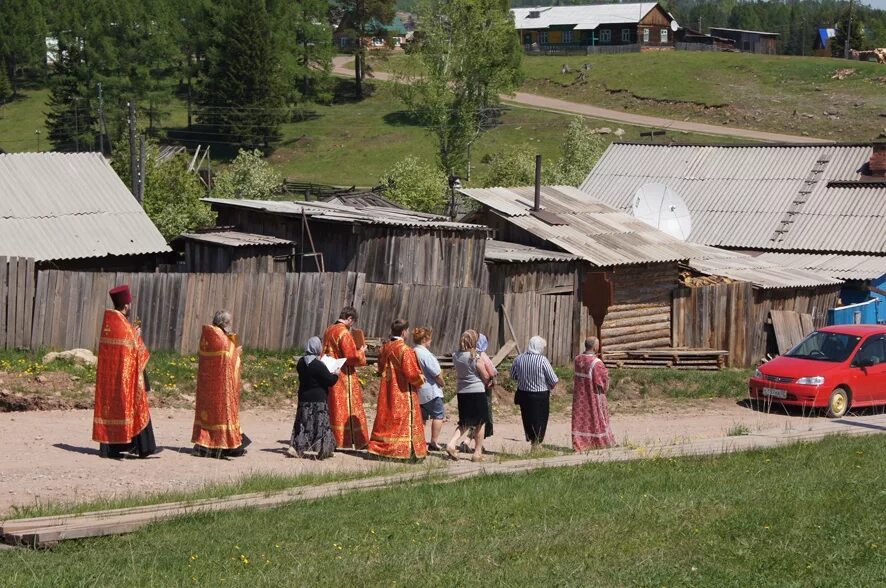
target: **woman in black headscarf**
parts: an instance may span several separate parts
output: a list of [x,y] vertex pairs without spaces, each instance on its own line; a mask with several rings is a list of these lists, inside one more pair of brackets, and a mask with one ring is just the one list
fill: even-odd
[[297,411],[289,448],[286,453],[293,457],[303,457],[312,456],[319,460],[332,457],[335,447],[335,441],[331,428],[327,401],[328,389],[338,380],[338,370],[332,373],[322,359],[322,342],[317,336],[310,338],[306,344],[306,354],[299,361],[296,367],[299,379]]

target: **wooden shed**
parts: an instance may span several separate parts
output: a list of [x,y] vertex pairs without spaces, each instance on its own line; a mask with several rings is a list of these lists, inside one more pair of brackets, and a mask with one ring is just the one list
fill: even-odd
[[780,33],[724,28],[710,27],[710,35],[732,40],[735,48],[743,52],[773,55],[777,54],[777,44]]
[[264,272],[281,273],[292,271],[295,245],[292,241],[264,235],[228,230],[216,230],[210,231],[184,234],[173,240],[171,244],[180,256],[180,263],[176,269],[191,273],[237,273],[241,272],[256,273]]
[[360,209],[338,204],[315,202],[231,200],[205,199],[218,214],[219,225],[236,227],[239,231],[276,237],[293,243],[292,271],[352,271],[365,273],[367,283],[443,285],[453,287],[485,288],[484,243],[491,230],[483,226],[451,222],[436,216],[400,209],[369,207]]

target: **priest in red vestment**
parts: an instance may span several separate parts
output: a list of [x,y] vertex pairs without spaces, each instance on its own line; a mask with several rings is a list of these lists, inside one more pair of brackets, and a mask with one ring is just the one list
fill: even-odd
[[241,431],[239,416],[241,385],[241,357],[242,347],[238,346],[236,336],[232,331],[232,314],[224,309],[215,313],[212,324],[203,326],[199,349],[199,353],[194,422],[192,436],[195,455],[206,457],[236,457],[244,454],[250,441]]
[[147,395],[148,387],[144,371],[150,355],[141,337],[141,327],[131,325],[129,319],[132,306],[132,297],[128,285],[121,285],[111,290],[110,294],[114,307],[105,311],[99,343],[93,426],[93,440],[99,442],[101,457],[120,458],[126,453],[133,453],[143,458],[156,452]]
[[399,318],[392,324],[391,338],[381,349],[378,362],[378,370],[381,377],[376,416],[369,444],[369,452],[383,457],[401,459],[423,459],[428,452],[417,390],[426,382],[415,353],[403,340],[408,334],[408,322]]
[[365,449],[368,442],[368,430],[361,388],[356,367],[366,365],[365,346],[358,349],[349,330],[358,318],[357,311],[352,307],[344,307],[341,312],[338,320],[326,330],[323,339],[323,353],[337,359],[346,358],[347,360],[341,369],[337,382],[329,390],[329,414],[332,431],[338,448]]

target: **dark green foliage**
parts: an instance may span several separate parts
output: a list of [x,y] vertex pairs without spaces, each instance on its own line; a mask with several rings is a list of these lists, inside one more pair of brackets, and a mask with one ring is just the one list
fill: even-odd
[[19,80],[26,71],[36,72],[42,63],[45,53],[45,33],[46,27],[43,8],[39,0],[1,0],[0,5],[0,65],[5,65],[5,73],[11,85],[11,92],[13,96],[17,95]]
[[333,97],[332,80],[330,76],[332,53],[332,29],[327,19],[328,5],[327,0],[301,0],[295,3],[288,0],[277,0],[270,4],[274,19],[275,33],[280,40],[281,52],[281,61],[284,71],[287,101],[292,105],[299,105],[305,102],[330,103]]
[[384,28],[393,18],[395,11],[394,0],[336,0],[332,12],[341,16],[337,32],[342,35],[346,35],[353,40],[351,50],[355,57],[355,74],[356,96],[358,100],[364,98],[364,88],[363,84],[367,73],[367,51],[366,42],[373,37],[385,38],[387,34]]
[[7,76],[6,68],[4,63],[0,60],[0,105],[6,102],[11,95],[12,89],[10,82]]
[[213,130],[222,141],[239,146],[268,148],[280,137],[280,124],[287,118],[284,73],[280,58],[281,50],[278,37],[273,34],[272,17],[265,0],[231,1],[220,10],[216,34],[209,49],[207,58],[209,66],[206,80],[201,91],[199,120]]
[[864,50],[870,48],[862,32],[865,27],[864,22],[860,20],[857,11],[853,10],[850,27],[850,14],[848,9],[841,17],[836,29],[836,33],[834,37],[831,41],[831,52],[834,57],[844,57],[846,45],[848,39],[849,50]]
[[96,119],[90,89],[91,76],[83,54],[77,43],[69,44],[60,40],[59,49],[59,58],[56,63],[55,75],[52,79],[48,113],[45,118],[49,139],[55,151],[88,151],[95,150],[98,142]]

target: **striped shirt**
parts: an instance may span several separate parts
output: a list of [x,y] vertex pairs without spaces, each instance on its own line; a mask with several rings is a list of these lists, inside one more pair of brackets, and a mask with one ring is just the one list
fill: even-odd
[[526,392],[547,392],[559,381],[549,361],[544,355],[524,352],[515,359],[510,372],[511,376],[517,383],[517,389]]

